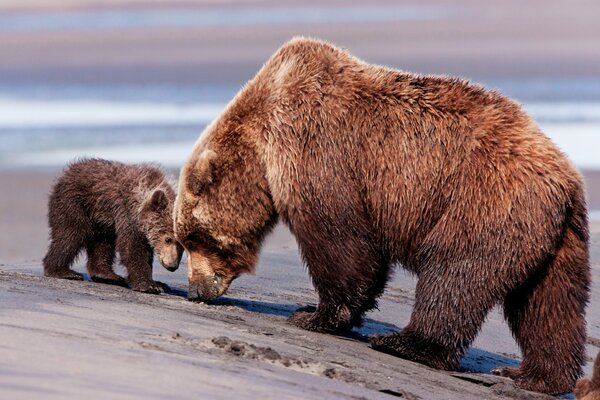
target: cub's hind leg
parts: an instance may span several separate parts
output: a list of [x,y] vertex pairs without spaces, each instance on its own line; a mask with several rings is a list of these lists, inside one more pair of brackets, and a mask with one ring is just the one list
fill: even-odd
[[86,247],[88,257],[87,268],[91,279],[95,282],[117,285],[126,287],[127,283],[125,279],[115,273],[112,269],[116,250],[114,235],[107,235],[103,236],[97,236],[88,242]]

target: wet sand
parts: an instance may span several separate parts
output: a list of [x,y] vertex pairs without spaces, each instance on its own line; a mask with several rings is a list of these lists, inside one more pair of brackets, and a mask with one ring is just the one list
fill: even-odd
[[[50,186],[60,170],[0,170],[0,398],[97,398],[126,399],[199,398],[328,399],[369,398],[446,399],[506,399],[543,398],[517,390],[510,381],[486,375],[493,367],[518,364],[520,353],[498,309],[493,311],[461,364],[467,375],[437,371],[370,350],[364,336],[398,330],[408,322],[414,299],[415,278],[398,270],[381,299],[379,309],[368,314],[365,326],[346,337],[309,333],[287,325],[285,320],[297,307],[318,302],[293,238],[285,227],[280,226],[267,238],[256,274],[237,279],[225,298],[212,306],[185,301],[187,282],[185,262],[175,274],[155,266],[155,278],[172,286],[173,294],[154,296],[90,282],[71,282],[42,278],[41,260],[47,247],[46,202]],[[242,86],[278,46],[295,35],[315,36],[332,41],[366,60],[416,72],[452,74],[483,81],[510,80],[540,80],[599,79],[600,47],[599,2],[588,0],[577,2],[516,1],[488,2],[461,0],[452,3],[451,15],[437,20],[370,23],[249,25],[222,27],[179,27],[22,31],[0,31],[0,82],[9,91],[27,86],[54,87],[106,85]],[[62,10],[177,8],[203,10],[241,6],[270,8],[282,5],[274,1],[61,0],[52,2],[24,1],[0,1],[0,16],[29,11]],[[592,237],[593,292],[588,310],[589,360],[600,350],[600,222],[591,221]],[[586,172],[589,207],[600,211],[600,172]],[[303,3],[316,8],[338,6],[343,2],[314,0]],[[368,5],[395,5],[399,2],[376,0]],[[84,271],[85,256],[76,262],[76,270]],[[418,5],[432,6],[449,4],[427,0]],[[554,99],[565,100],[563,92],[557,91]],[[363,1],[353,0],[342,4],[363,5]],[[575,99],[587,98],[587,94],[573,93]],[[590,94],[592,100],[599,100],[597,93]]]
[[[0,171],[0,184],[4,189],[0,204],[2,218],[0,268],[0,342],[3,356],[0,360],[0,396],[10,398],[75,398],[84,393],[90,398],[275,398],[389,398],[393,396],[416,399],[476,399],[539,398],[515,388],[510,381],[488,375],[490,369],[503,365],[518,365],[520,353],[498,309],[492,312],[461,366],[466,375],[440,372],[371,350],[365,341],[368,334],[397,331],[408,322],[414,299],[415,278],[401,271],[397,272],[381,299],[379,309],[368,314],[366,324],[346,338],[305,332],[288,325],[284,319],[300,306],[317,303],[317,297],[299,257],[296,243],[287,229],[281,225],[269,236],[262,252],[256,274],[242,277],[235,281],[227,296],[212,306],[186,301],[187,281],[185,263],[173,274],[155,265],[154,277],[172,286],[173,293],[156,296],[136,293],[125,289],[87,282],[70,282],[42,277],[41,260],[48,242],[45,218],[47,193],[59,171]],[[600,341],[600,300],[600,225],[593,222],[592,260],[595,279],[588,313],[589,361],[598,352]],[[586,173],[591,204],[600,203],[600,172]],[[85,257],[81,257],[74,268],[84,273]]]

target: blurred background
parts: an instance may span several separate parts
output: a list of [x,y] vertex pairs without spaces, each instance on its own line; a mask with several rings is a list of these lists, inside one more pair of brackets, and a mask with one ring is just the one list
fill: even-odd
[[167,165],[176,174],[201,131],[280,45],[297,34],[325,39],[345,48],[366,61],[420,73],[457,75],[496,89],[520,101],[542,127],[586,175],[592,219],[600,217],[600,159],[600,2],[592,0],[528,1],[507,0],[492,2],[471,0],[445,1],[281,1],[55,0],[0,0],[0,209],[1,227],[0,263],[39,261],[44,255],[47,237],[46,198],[52,183],[67,162],[80,156],[97,156],[129,162],[154,161]]

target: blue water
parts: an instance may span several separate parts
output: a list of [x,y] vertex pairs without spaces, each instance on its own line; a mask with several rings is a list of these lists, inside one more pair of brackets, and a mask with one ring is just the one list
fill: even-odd
[[[152,161],[175,167],[182,165],[194,143],[203,130],[220,112],[240,88],[241,84],[195,86],[191,85],[138,85],[132,84],[104,85],[13,85],[6,83],[0,85],[0,168],[43,167],[61,167],[72,159],[83,156],[112,158],[127,162]],[[530,112],[543,129],[572,159],[581,168],[600,169],[600,159],[597,155],[600,144],[600,80],[565,79],[561,80],[502,80],[484,83],[485,87],[495,88],[522,102],[526,110]]]

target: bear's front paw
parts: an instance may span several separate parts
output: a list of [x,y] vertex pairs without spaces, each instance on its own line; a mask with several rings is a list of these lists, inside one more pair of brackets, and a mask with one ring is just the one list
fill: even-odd
[[288,322],[291,324],[306,330],[324,333],[335,333],[346,330],[350,328],[347,324],[343,324],[333,315],[324,314],[318,311],[311,311],[317,309],[313,306],[307,306],[301,308],[288,318]]
[[137,283],[130,286],[132,290],[140,292],[148,293],[153,294],[159,294],[164,292],[164,289],[160,282],[150,281],[151,282]]
[[83,274],[77,272],[69,269],[67,270],[56,271],[46,272],[44,276],[62,279],[73,280],[84,280]]
[[368,337],[372,348],[378,351],[393,355],[401,358],[420,363],[437,369],[446,370],[454,370],[458,367],[460,359],[460,352],[456,350],[448,349],[441,345],[432,341],[417,336],[399,333],[385,335],[372,335]]
[[90,276],[91,280],[97,283],[100,283],[120,286],[127,287],[127,281],[122,277],[113,273],[111,274],[107,273],[102,274],[98,274]]
[[320,327],[315,320],[314,316],[315,312],[297,311],[288,318],[288,322],[291,324],[306,330],[313,331],[321,331]]

